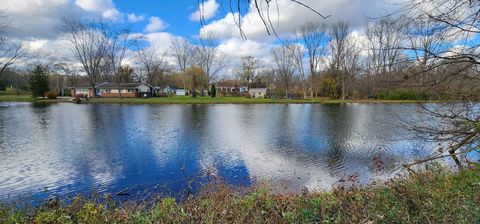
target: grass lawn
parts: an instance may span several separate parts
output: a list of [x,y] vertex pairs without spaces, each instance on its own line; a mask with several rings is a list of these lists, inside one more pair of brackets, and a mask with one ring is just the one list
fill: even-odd
[[34,100],[34,99],[30,93],[22,91],[17,95],[17,94],[16,90],[11,88],[7,88],[6,91],[0,91],[0,102],[3,101],[8,101],[27,102],[33,102]]
[[[186,96],[174,96],[172,97],[155,97],[143,99],[144,98],[90,98],[88,103],[111,104],[328,104],[351,103],[416,103],[419,101],[413,100],[365,100],[359,99],[342,101],[344,100],[322,98],[310,99],[291,99],[287,100],[283,99],[251,99],[243,97],[218,97],[214,98],[208,97],[201,97],[193,98]],[[5,101],[31,102],[42,103],[47,103],[70,102],[65,99],[50,100],[44,99],[36,99],[31,96],[31,93],[25,92],[21,92],[18,96],[15,90],[11,89],[7,89],[7,91],[0,92],[0,102]]]
[[89,103],[107,103],[130,104],[304,104],[323,103],[327,104],[348,103],[414,103],[419,102],[414,100],[349,100],[341,101],[343,100],[317,99],[291,99],[287,100],[283,99],[252,99],[241,97],[218,97],[214,98],[206,97],[200,97],[194,98],[183,96],[175,96],[173,97],[155,97],[143,99],[141,98],[103,98],[89,99]]
[[381,187],[344,189],[340,188],[329,192],[306,192],[298,194],[272,192],[268,186],[256,186],[241,192],[223,184],[213,184],[206,187],[202,193],[185,201],[179,202],[172,198],[160,198],[146,203],[119,205],[111,202],[92,199],[76,198],[67,204],[57,203],[49,203],[41,207],[22,210],[13,205],[0,205],[0,223],[190,223],[480,223],[480,171],[475,169],[454,174],[449,171],[434,170],[404,179],[394,180]]
[[6,95],[0,94],[0,102],[10,101],[23,102],[33,102],[34,100],[30,94],[11,95]]

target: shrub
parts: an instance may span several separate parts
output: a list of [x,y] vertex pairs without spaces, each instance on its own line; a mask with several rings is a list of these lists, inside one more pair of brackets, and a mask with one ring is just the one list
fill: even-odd
[[48,76],[43,68],[37,65],[33,71],[31,71],[31,75],[29,80],[30,88],[31,88],[33,97],[37,97],[40,96],[45,97],[47,91],[49,91],[49,81]]
[[429,100],[431,96],[427,93],[422,91],[423,92],[417,92],[413,90],[409,90],[406,89],[402,90],[392,90],[388,91],[382,90],[377,93],[379,99],[388,100]]
[[49,91],[45,94],[48,100],[49,99],[57,99],[58,95],[58,93],[54,91]]
[[216,89],[215,85],[211,85],[211,87],[210,94],[212,98],[215,98],[216,96]]

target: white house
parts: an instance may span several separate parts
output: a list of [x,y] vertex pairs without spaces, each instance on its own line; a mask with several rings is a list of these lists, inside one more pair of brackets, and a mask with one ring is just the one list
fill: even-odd
[[249,88],[249,93],[252,98],[267,98],[269,95],[269,89],[267,88],[251,88],[250,90]]
[[[106,82],[102,83],[96,84],[95,89],[95,96],[106,97],[131,97],[131,98],[143,96],[152,96],[153,91],[153,87],[147,84],[143,83],[111,83]],[[92,87],[87,84],[83,83],[71,88],[72,92],[72,96],[76,97],[77,96],[84,96],[93,97],[93,92]]]
[[179,96],[186,96],[187,95],[187,91],[184,89],[176,89],[175,92],[176,95]]

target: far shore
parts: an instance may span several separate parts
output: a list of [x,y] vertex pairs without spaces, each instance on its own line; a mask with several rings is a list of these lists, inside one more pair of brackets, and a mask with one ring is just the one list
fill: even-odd
[[[429,101],[409,100],[386,100],[364,99],[347,99],[347,100],[323,98],[305,99],[256,99],[241,97],[217,97],[213,98],[209,97],[200,97],[194,98],[182,96],[175,96],[173,97],[162,97],[140,98],[89,98],[87,102],[89,104],[332,104],[355,103],[362,103],[366,104],[373,103],[403,104],[420,103],[431,103],[446,102],[448,101],[436,100]],[[53,99],[32,98],[30,95],[22,94],[20,95],[0,95],[0,102],[21,102],[44,103],[73,103],[72,99],[68,97]]]

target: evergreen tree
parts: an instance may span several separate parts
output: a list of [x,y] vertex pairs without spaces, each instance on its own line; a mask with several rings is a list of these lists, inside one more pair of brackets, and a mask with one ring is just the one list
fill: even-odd
[[48,76],[45,71],[41,66],[36,66],[34,70],[31,72],[31,76],[29,82],[33,97],[37,97],[41,96],[45,99],[45,93],[50,90],[49,89],[49,81]]
[[216,96],[216,88],[214,84],[212,85],[211,86],[210,94],[212,98],[215,98]]

